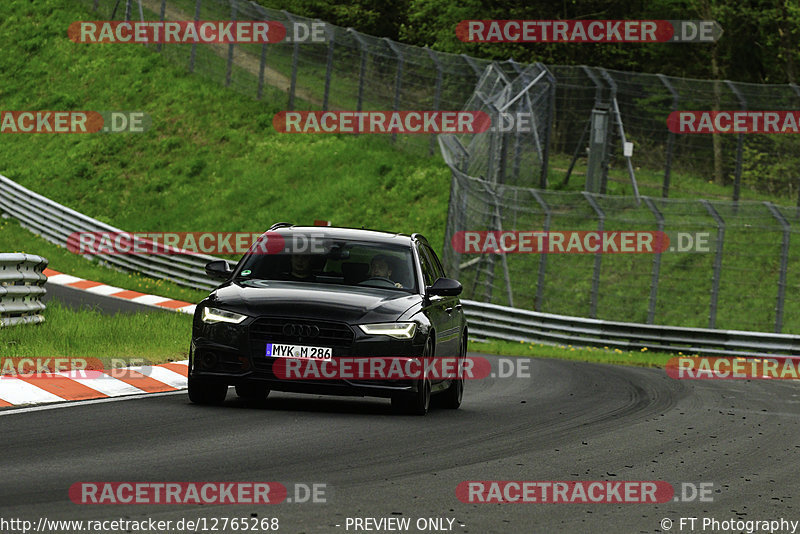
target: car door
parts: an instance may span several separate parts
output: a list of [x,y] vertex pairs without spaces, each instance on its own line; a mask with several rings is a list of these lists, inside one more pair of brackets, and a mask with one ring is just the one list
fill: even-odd
[[[431,320],[435,317],[436,322],[434,326],[436,333],[436,355],[453,357],[458,355],[459,345],[459,324],[457,319],[458,315],[456,308],[458,297],[442,296],[431,296],[429,305],[432,313]],[[419,248],[425,286],[430,286],[439,278],[444,277],[444,273],[440,263],[432,249],[425,244],[421,244]]]

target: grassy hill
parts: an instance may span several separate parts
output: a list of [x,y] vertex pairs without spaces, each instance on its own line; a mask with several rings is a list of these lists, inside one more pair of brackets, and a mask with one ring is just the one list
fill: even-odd
[[272,130],[272,116],[285,106],[285,98],[254,101],[191,75],[141,45],[78,45],[65,38],[69,22],[93,17],[68,0],[47,0],[35,3],[1,3],[0,8],[0,70],[6,74],[0,92],[0,108],[8,110],[135,110],[147,112],[154,122],[149,132],[138,134],[3,135],[0,147],[0,172],[23,185],[82,212],[130,231],[197,231],[201,230],[260,231],[279,219],[309,224],[315,219],[329,219],[338,224],[427,233],[433,243],[442,243],[450,175],[444,164],[437,159],[413,157],[374,137],[279,135]]

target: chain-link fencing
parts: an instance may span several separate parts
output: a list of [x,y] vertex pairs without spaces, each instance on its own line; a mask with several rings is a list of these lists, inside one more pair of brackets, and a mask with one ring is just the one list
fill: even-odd
[[[800,303],[792,297],[800,290],[800,209],[775,206],[770,202],[686,200],[644,197],[637,203],[635,198],[572,192],[558,192],[491,183],[466,175],[454,167],[444,258],[445,269],[464,284],[464,298],[550,313],[638,323],[791,333],[800,331]],[[555,247],[554,253],[519,253],[520,247],[511,247],[517,253],[495,253],[504,245],[482,238],[471,251],[455,245],[454,237],[464,232],[492,232],[500,241],[502,234],[514,232],[666,232],[672,249],[649,253],[638,247],[635,253],[586,253],[585,241],[572,253]]]
[[[656,196],[710,196],[681,177],[690,176],[730,185],[730,199],[739,200],[749,189],[800,197],[800,144],[793,135],[682,135],[669,132],[665,122],[670,112],[680,110],[800,110],[800,87],[792,84],[769,85],[690,79],[581,66],[547,65],[555,87],[551,103],[546,149],[551,153],[545,176],[528,173],[529,187],[578,189],[591,169],[587,149],[593,110],[608,110],[609,138],[600,161],[597,192],[608,192],[609,168],[624,171],[613,193]],[[366,35],[353,30],[264,7],[247,0],[84,0],[102,19],[155,20],[266,20],[283,23],[291,40],[267,44],[155,44],[151,46],[193,72],[209,77],[250,97],[285,103],[286,109],[383,110],[462,110],[491,61],[467,56],[444,53]],[[392,136],[392,141],[406,149],[434,155],[436,146],[432,135]],[[319,29],[323,42],[300,41],[311,27]],[[525,67],[510,61],[499,64],[504,71],[517,74]],[[633,156],[625,158],[623,138],[634,145]]]

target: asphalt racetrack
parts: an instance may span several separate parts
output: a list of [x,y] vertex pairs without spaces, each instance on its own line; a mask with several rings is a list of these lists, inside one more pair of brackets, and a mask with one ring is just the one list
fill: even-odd
[[[279,533],[396,532],[353,527],[353,518],[411,518],[410,532],[502,533],[533,532],[663,532],[662,519],[672,520],[671,532],[744,532],[700,528],[700,520],[800,520],[798,481],[800,393],[797,382],[776,380],[676,381],[662,370],[536,359],[530,361],[530,376],[469,381],[461,410],[434,409],[425,417],[394,415],[387,400],[310,396],[274,393],[263,406],[246,405],[230,388],[224,407],[190,405],[185,392],[30,411],[0,410],[0,427],[4,441],[0,498],[3,519],[145,519],[168,520],[237,517],[279,518]],[[291,500],[296,489],[324,483],[324,503],[288,502],[272,505],[78,505],[68,499],[69,486],[79,481],[270,481],[286,485]],[[455,494],[458,483],[473,480],[559,481],[564,480],[667,481],[680,496],[682,484],[714,483],[710,501],[622,504],[462,503]],[[416,529],[419,518],[442,518],[442,528]],[[679,524],[680,518],[699,517],[695,530]],[[497,368],[498,356],[486,356]]]

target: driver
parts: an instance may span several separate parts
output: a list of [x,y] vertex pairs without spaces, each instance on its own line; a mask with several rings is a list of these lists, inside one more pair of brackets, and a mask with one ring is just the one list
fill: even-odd
[[291,270],[287,280],[294,281],[313,282],[315,281],[315,277],[312,272],[312,267],[311,256],[306,254],[293,254],[291,257]]
[[[370,268],[368,274],[370,278],[383,278],[392,281],[391,279],[392,269],[388,257],[380,254],[373,257],[370,264]],[[395,287],[402,288],[403,286],[398,282],[394,282]]]

